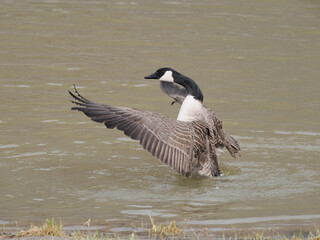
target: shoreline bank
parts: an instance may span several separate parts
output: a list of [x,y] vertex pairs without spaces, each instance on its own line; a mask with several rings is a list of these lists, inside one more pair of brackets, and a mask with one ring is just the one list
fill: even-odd
[[314,240],[320,240],[320,228],[315,223],[313,227],[309,226],[298,226],[289,228],[285,230],[273,228],[263,229],[231,229],[217,229],[213,231],[205,227],[201,229],[187,224],[179,226],[175,221],[168,223],[156,223],[154,219],[150,217],[150,224],[141,225],[140,227],[135,226],[119,227],[118,229],[105,226],[98,226],[90,225],[90,219],[82,226],[64,226],[61,222],[57,222],[53,219],[46,219],[42,226],[37,226],[31,224],[29,228],[17,227],[3,225],[0,234],[0,239],[38,240],[43,239],[65,240],[76,239],[94,239],[98,240],[103,239],[113,240],[124,239],[128,239],[132,240],[139,239],[256,239],[297,240],[303,239]]

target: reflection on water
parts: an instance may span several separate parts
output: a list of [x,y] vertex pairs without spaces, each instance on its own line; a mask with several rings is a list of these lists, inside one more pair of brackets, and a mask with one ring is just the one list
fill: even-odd
[[[17,220],[21,226],[42,222],[46,218],[60,218],[69,229],[76,228],[91,218],[96,230],[102,226],[109,232],[144,231],[143,227],[131,229],[131,224],[139,225],[149,221],[149,216],[155,217],[159,222],[175,220],[183,226],[185,220],[196,228],[207,227],[210,233],[235,229],[266,229],[270,227],[285,231],[307,228],[320,223],[319,193],[320,111],[319,86],[320,39],[318,1],[253,2],[245,0],[235,2],[217,1],[159,2],[96,1],[92,2],[70,1],[40,1],[3,1],[2,6],[0,73],[0,130],[0,177],[0,224],[10,225]],[[228,131],[238,139],[242,148],[242,158],[234,160],[226,152],[219,157],[223,177],[211,179],[197,177],[186,179],[152,157],[137,143],[115,130],[108,130],[77,112],[71,112],[67,91],[75,83],[86,98],[99,102],[159,112],[172,117],[177,117],[179,105],[170,106],[171,100],[161,92],[157,82],[146,80],[142,77],[162,66],[171,66],[196,80],[204,92],[205,104],[216,111]]]

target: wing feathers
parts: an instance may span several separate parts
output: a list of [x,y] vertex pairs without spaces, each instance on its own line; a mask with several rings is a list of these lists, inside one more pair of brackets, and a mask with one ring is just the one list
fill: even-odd
[[[163,92],[165,93],[174,99],[175,101],[180,103],[181,105],[182,103],[187,95],[188,95],[187,91],[185,89],[178,86],[171,82],[168,82],[160,81],[160,86]],[[173,101],[172,105],[174,103]]]
[[191,170],[189,162],[191,161],[190,156],[194,155],[190,154],[191,138],[191,123],[183,122],[167,118],[158,114],[124,107],[120,107],[95,103],[81,96],[75,88],[75,94],[69,91],[70,95],[76,100],[70,101],[77,105],[77,107],[72,107],[72,110],[80,111],[93,120],[100,123],[104,123],[107,128],[116,128],[124,132],[128,136],[135,140],[139,140],[141,145],[153,155],[179,172],[184,175],[190,175]]
[[168,145],[165,145],[165,149],[164,150],[162,159],[165,161],[163,162],[167,164],[168,162],[168,154],[170,146],[169,148]]
[[172,148],[168,148],[167,155],[166,164],[171,165],[171,160],[173,149]]
[[[240,147],[237,141],[225,131],[222,127],[222,122],[218,120],[218,119],[215,114],[211,109],[207,109],[207,115],[211,117],[206,118],[206,120],[209,124],[211,129],[216,129],[216,140],[220,146],[221,147],[223,146],[227,148],[229,152],[232,156],[237,158],[240,157]],[[162,91],[175,100],[172,104],[176,102],[182,104],[184,100],[187,95],[188,94],[184,88],[182,88],[175,84],[170,82],[165,82],[161,81],[160,84]]]

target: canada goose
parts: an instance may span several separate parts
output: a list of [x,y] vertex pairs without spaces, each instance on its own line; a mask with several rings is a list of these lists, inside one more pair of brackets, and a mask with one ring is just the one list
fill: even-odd
[[[227,133],[222,127],[222,123],[216,116],[214,112],[203,105],[203,95],[197,84],[191,79],[179,73],[171,68],[160,68],[154,73],[144,78],[147,79],[157,79],[161,81],[161,86],[162,90],[182,105],[177,119],[172,119],[156,113],[129,108],[101,104],[93,102],[81,96],[75,87],[75,93],[69,92],[76,101],[70,101],[79,106],[70,109],[81,111],[94,121],[105,124],[107,128],[116,128],[122,131],[128,136],[135,140],[139,140],[144,149],[148,150],[151,154],[183,175],[187,177],[193,175],[199,175],[211,177],[221,175],[217,159],[216,148],[226,147],[232,156],[238,158],[240,155],[240,147],[236,140]],[[180,89],[174,82],[184,87]]]

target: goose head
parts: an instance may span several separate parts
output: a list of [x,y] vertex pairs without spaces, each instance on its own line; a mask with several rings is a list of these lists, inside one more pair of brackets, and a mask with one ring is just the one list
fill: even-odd
[[159,69],[154,73],[145,77],[145,79],[157,79],[161,81],[171,82],[175,82],[174,79],[174,75],[180,74],[178,72],[171,68],[165,67],[166,68],[161,68]]
[[145,79],[157,79],[161,81],[167,82],[176,83],[184,87],[188,93],[188,95],[192,96],[196,99],[202,102],[203,102],[203,95],[199,87],[192,79],[187,77],[171,68],[167,67],[166,67],[158,69],[155,73],[154,73],[145,77]]

